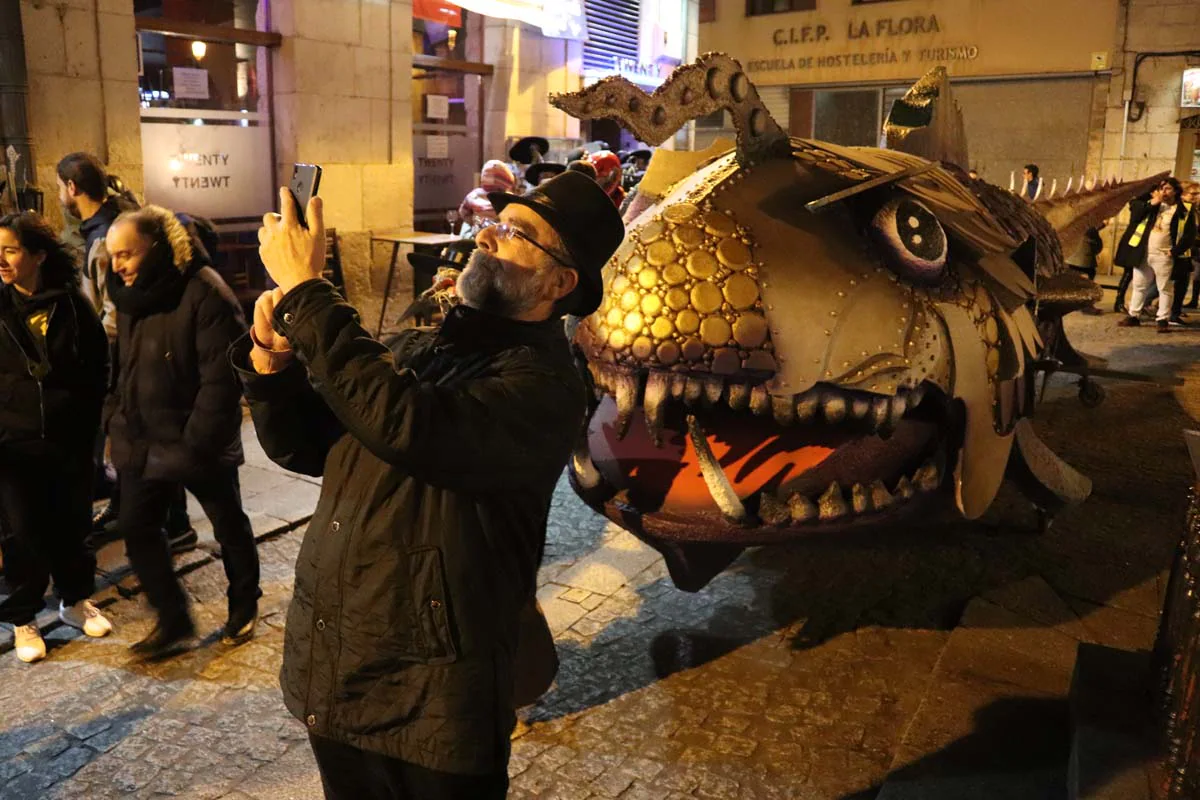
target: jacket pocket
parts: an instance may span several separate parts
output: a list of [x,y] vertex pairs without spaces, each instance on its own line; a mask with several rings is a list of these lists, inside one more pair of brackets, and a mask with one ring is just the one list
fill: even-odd
[[441,549],[432,546],[410,551],[408,555],[417,617],[421,628],[425,662],[431,664],[443,664],[455,662],[457,655],[449,612],[449,600],[446,585]]
[[405,552],[381,552],[355,566],[346,576],[342,626],[343,636],[352,640],[356,646],[349,648],[363,660],[352,669],[370,672],[395,660],[429,664],[447,664],[456,660],[457,654],[450,617],[441,551],[436,547],[425,547]]

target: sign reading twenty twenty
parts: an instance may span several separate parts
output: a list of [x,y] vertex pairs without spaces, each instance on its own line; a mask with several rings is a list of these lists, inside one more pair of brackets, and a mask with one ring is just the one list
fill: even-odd
[[143,122],[141,126],[146,199],[151,202],[176,210],[216,219],[259,217],[274,206],[273,178],[270,166],[270,129],[264,125],[191,124],[191,120],[182,119],[177,122]]

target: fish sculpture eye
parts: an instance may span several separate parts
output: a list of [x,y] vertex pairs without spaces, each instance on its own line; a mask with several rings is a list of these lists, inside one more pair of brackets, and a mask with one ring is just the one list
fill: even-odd
[[913,283],[927,285],[940,283],[946,269],[948,246],[947,236],[940,222],[930,209],[920,201],[909,197],[892,198],[883,204],[874,215],[869,226],[871,237],[884,252],[886,264],[899,276]]

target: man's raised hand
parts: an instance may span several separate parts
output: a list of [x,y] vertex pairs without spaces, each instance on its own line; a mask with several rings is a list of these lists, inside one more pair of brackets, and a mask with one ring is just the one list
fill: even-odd
[[325,239],[322,203],[317,195],[310,199],[306,210],[307,230],[300,224],[291,192],[285,187],[280,187],[280,200],[281,214],[267,213],[263,218],[263,227],[258,230],[260,256],[267,271],[284,294],[305,281],[322,276],[325,259]]

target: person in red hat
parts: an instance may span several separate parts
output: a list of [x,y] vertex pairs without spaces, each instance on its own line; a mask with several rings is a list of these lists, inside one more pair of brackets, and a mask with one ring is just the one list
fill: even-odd
[[497,215],[488,197],[489,192],[512,192],[517,181],[510,167],[500,160],[492,159],[485,163],[481,171],[480,186],[468,193],[459,208],[459,217],[463,223],[462,236],[470,236],[483,227],[497,220]]
[[261,258],[278,287],[259,298],[251,336],[233,345],[230,356],[243,382],[259,439],[269,457],[286,468],[323,478],[321,497],[299,551],[280,676],[285,705],[306,725],[327,798],[399,797],[426,800],[504,800],[515,707],[532,701],[550,680],[530,692],[525,678],[541,661],[523,659],[530,617],[550,636],[533,600],[550,501],[585,419],[588,393],[564,332],[563,315],[591,315],[602,301],[601,269],[623,240],[624,227],[609,197],[589,178],[571,169],[522,194],[489,193],[499,223],[484,228],[456,284],[461,303],[449,310],[439,330],[410,329],[386,347],[362,327],[359,314],[322,275],[325,247],[321,198],[309,201],[304,229],[286,188],[280,194],[283,216],[268,215],[259,234]]
[[613,202],[616,207],[620,209],[625,197],[625,192],[622,186],[623,172],[619,157],[614,153],[608,150],[600,150],[589,155],[589,161],[595,169],[597,174],[597,182]]

